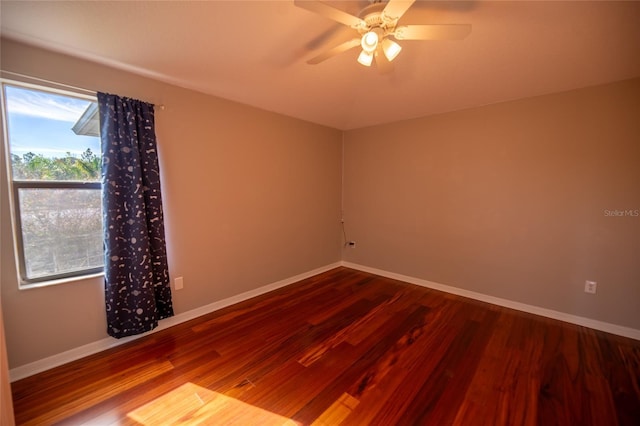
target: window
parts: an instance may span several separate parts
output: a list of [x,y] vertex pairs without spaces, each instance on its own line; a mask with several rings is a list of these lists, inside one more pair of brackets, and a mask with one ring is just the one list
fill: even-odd
[[24,85],[5,82],[2,87],[8,174],[12,192],[14,234],[21,285],[26,286],[50,281],[102,272],[103,264],[103,245],[100,174],[100,147],[97,98],[73,94],[30,85]]

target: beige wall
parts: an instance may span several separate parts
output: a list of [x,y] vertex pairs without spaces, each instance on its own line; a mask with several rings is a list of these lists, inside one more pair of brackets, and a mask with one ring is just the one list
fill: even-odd
[[[604,210],[640,210],[640,79],[345,132],[345,216],[349,238],[357,241],[357,249],[344,251],[344,260],[499,297],[639,329],[637,302],[640,296],[640,217],[606,217]],[[156,114],[163,185],[171,277],[184,276],[186,289],[173,293],[176,312],[180,313],[340,260],[340,178],[341,132],[162,83],[73,58],[2,40],[2,69],[95,90],[117,93],[167,106]],[[11,369],[106,337],[101,278],[38,289],[18,291],[11,239],[5,173],[2,168],[1,236],[2,300]],[[600,283],[595,297],[582,292],[586,278]]]
[[[640,78],[612,84],[345,132],[345,213],[349,238],[357,241],[357,249],[345,251],[344,260],[359,264],[524,303],[625,326],[640,329],[640,216],[607,217],[604,210],[640,210]],[[594,296],[583,292],[585,279],[598,281],[598,293]]]
[[[90,89],[115,93],[165,105],[165,110],[155,112],[162,178],[170,273],[172,277],[183,276],[185,288],[174,293],[174,304],[177,314],[283,279],[339,261],[341,254],[339,227],[341,132],[162,83],[84,61],[2,40],[1,53],[2,69]],[[14,368],[106,337],[102,279],[94,279],[37,289],[18,290],[11,238],[5,173],[2,169],[2,296],[10,368]]]

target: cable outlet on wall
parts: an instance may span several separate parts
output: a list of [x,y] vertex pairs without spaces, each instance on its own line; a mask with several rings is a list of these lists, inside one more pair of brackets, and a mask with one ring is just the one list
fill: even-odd
[[595,294],[596,294],[597,284],[597,283],[598,282],[586,280],[588,281],[585,281],[585,286],[584,290],[586,293]]
[[356,242],[354,241],[348,241],[346,245],[347,247],[351,248],[355,248],[356,246]]
[[183,281],[183,277],[176,277],[174,281],[174,286],[175,290],[178,290],[183,289],[184,284]]

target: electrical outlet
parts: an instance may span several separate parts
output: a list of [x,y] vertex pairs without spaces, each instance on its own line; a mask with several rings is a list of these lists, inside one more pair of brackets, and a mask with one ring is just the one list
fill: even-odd
[[355,248],[356,246],[356,242],[354,241],[349,241],[347,244],[348,247],[351,248]]
[[184,284],[183,283],[183,277],[177,277],[176,279],[175,277],[174,284],[175,290],[178,290],[183,289]]
[[586,293],[595,294],[596,294],[597,284],[597,282],[593,281],[588,281],[588,279],[585,283],[585,287],[584,290]]

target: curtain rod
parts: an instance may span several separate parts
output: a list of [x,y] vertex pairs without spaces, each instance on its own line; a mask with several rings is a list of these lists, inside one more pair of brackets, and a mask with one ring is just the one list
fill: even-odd
[[[52,85],[62,87],[76,91],[84,92],[84,93],[89,95],[96,96],[97,92],[96,91],[83,88],[75,86],[44,79],[23,74],[18,73],[4,70],[0,70],[0,73],[4,75],[5,74],[16,77],[22,78]],[[152,104],[161,110],[165,110],[165,106],[161,104],[160,105]]]

